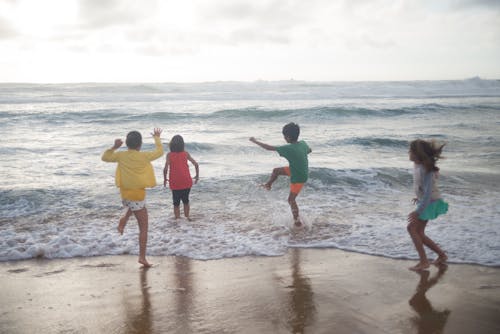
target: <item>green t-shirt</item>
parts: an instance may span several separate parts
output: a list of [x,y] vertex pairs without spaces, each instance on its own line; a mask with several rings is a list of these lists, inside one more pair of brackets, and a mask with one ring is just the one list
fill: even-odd
[[287,159],[289,163],[290,173],[291,174],[290,179],[290,183],[305,183],[308,178],[308,160],[309,146],[302,140],[295,143],[292,143],[277,147],[276,149],[280,156],[282,156]]

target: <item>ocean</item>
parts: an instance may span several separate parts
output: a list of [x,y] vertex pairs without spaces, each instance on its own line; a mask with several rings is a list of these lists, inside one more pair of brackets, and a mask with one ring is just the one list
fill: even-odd
[[[138,254],[138,227],[133,217],[121,237],[115,230],[122,210],[118,189],[114,185],[115,164],[101,162],[101,153],[132,130],[141,131],[144,139],[143,151],[153,149],[152,131],[154,127],[163,128],[162,140],[166,151],[171,137],[177,134],[184,136],[186,149],[200,165],[200,181],[190,191],[192,221],[173,219],[171,191],[163,188],[164,157],[153,162],[158,186],[147,191],[149,222],[148,255],[161,256],[177,255],[203,260],[245,256],[281,256],[291,248],[333,248],[399,259],[417,259],[417,254],[406,230],[406,216],[413,209],[412,164],[408,159],[408,143],[415,138],[434,139],[445,143],[444,158],[438,164],[441,169],[440,186],[443,198],[450,204],[449,213],[428,223],[427,234],[445,249],[452,263],[470,263],[489,266],[500,266],[500,80],[471,79],[451,81],[365,82],[320,82],[282,81],[133,84],[0,84],[0,261],[40,258],[62,258],[128,254]],[[287,199],[288,178],[280,177],[270,192],[261,188],[274,167],[285,166],[287,162],[276,153],[264,150],[247,140],[252,136],[271,145],[286,144],[280,131],[287,122],[297,122],[301,128],[300,138],[306,141],[313,151],[309,156],[310,178],[297,200],[306,229],[294,231]]]

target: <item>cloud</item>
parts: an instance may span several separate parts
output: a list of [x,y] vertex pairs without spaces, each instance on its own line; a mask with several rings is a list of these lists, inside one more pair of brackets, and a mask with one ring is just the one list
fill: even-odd
[[449,0],[450,4],[451,7],[460,8],[472,8],[470,7],[482,8],[487,9],[500,8],[500,1],[498,0]]
[[[3,58],[0,80],[5,80],[6,73],[24,73],[23,81],[39,73],[48,77],[47,82],[55,79],[38,68],[58,68],[63,62],[67,71],[60,70],[59,78],[94,80],[93,76],[107,81],[145,78],[149,80],[213,80],[262,78],[266,79],[295,78],[330,80],[444,78],[478,75],[488,77],[500,75],[499,59],[500,17],[500,1],[473,0],[307,0],[74,0],[0,0],[0,52]],[[34,64],[29,71],[25,65],[27,59]]]
[[260,1],[238,0],[221,0],[210,2],[210,6],[207,5],[200,7],[201,14],[209,21],[217,20],[250,22],[255,25],[263,25],[268,28],[291,28],[314,19],[311,14],[315,12],[315,5],[319,1],[310,1],[306,2],[302,1]]
[[83,27],[97,29],[118,25],[130,25],[141,21],[154,14],[158,4],[157,0],[79,0],[79,12],[81,23]]
[[0,41],[3,40],[12,39],[18,36],[19,34],[13,25],[12,20],[9,16],[16,4],[16,0],[5,0],[0,2]]
[[239,29],[231,32],[228,36],[227,42],[230,44],[237,45],[250,43],[253,44],[261,43],[270,44],[280,44],[285,45],[290,43],[290,37],[286,34],[282,34],[274,32],[260,31],[253,29]]
[[304,21],[302,13],[308,11],[300,10],[294,11],[292,7],[280,6],[274,1],[261,1],[256,3],[252,1],[236,1],[214,0],[208,5],[206,1],[191,2],[187,4],[162,3],[158,5],[157,12],[138,23],[133,27],[123,25],[121,29],[129,42],[136,45],[135,50],[140,53],[155,56],[194,54],[222,48],[228,49],[247,46],[288,45],[293,37],[291,30],[297,27],[297,21]]
[[12,39],[19,35],[18,34],[17,32],[12,26],[9,21],[6,20],[1,17],[0,18],[0,40],[3,40]]
[[196,9],[200,25],[207,27],[212,33],[222,35],[221,42],[228,45],[240,45],[248,43],[253,44],[258,43],[286,45],[293,41],[295,32],[306,28],[315,18],[316,10],[320,3],[329,3],[322,0],[300,1],[278,1],[274,0],[266,1],[232,0],[218,0],[207,2],[200,2]]

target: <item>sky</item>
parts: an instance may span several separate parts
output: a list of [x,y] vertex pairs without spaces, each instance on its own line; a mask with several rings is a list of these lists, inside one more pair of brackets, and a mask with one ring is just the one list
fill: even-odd
[[75,82],[182,82],[280,80],[337,81],[443,80],[463,79],[477,76],[487,79],[500,79],[500,0],[220,0],[0,0],[0,82],[25,82],[48,83]]

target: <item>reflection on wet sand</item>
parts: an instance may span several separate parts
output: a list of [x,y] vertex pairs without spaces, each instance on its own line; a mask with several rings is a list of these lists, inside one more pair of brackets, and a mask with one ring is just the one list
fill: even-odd
[[138,309],[127,304],[125,304],[126,312],[126,316],[125,333],[150,333],[152,330],[152,308],[150,300],[149,288],[147,277],[149,268],[144,268],[140,270],[140,286],[142,297],[142,302]]
[[190,325],[192,308],[192,296],[193,290],[191,266],[191,259],[184,257],[177,257],[175,260],[175,268],[174,279],[176,286],[176,290],[177,292],[175,296],[176,308],[176,316],[175,318],[178,323],[176,324],[177,333],[191,333],[192,329]]
[[104,257],[43,261],[26,261],[0,264],[0,333],[170,333],[174,334],[197,333],[361,333],[377,334],[398,333],[432,333],[445,332],[461,334],[469,333],[500,334],[498,311],[500,296],[500,268],[465,265],[451,265],[445,273],[446,268],[436,269],[418,274],[406,271],[409,261],[400,261],[335,250],[290,249],[284,257],[254,257],[204,261],[173,257],[157,258],[158,265],[146,271],[137,270],[137,256]]
[[316,308],[314,301],[314,293],[313,293],[309,278],[301,273],[300,250],[299,248],[293,249],[291,257],[292,261],[292,285],[288,287],[291,289],[290,294],[290,309],[289,324],[292,333],[304,333],[306,326],[313,324]]
[[416,289],[416,292],[409,301],[409,303],[418,314],[418,316],[411,318],[417,330],[417,332],[422,334],[427,333],[443,333],[447,321],[450,314],[449,310],[438,311],[434,309],[432,305],[426,296],[426,292],[437,283],[447,270],[447,265],[442,265],[434,276],[430,278],[430,272],[426,270],[417,273],[420,275],[420,279]]

